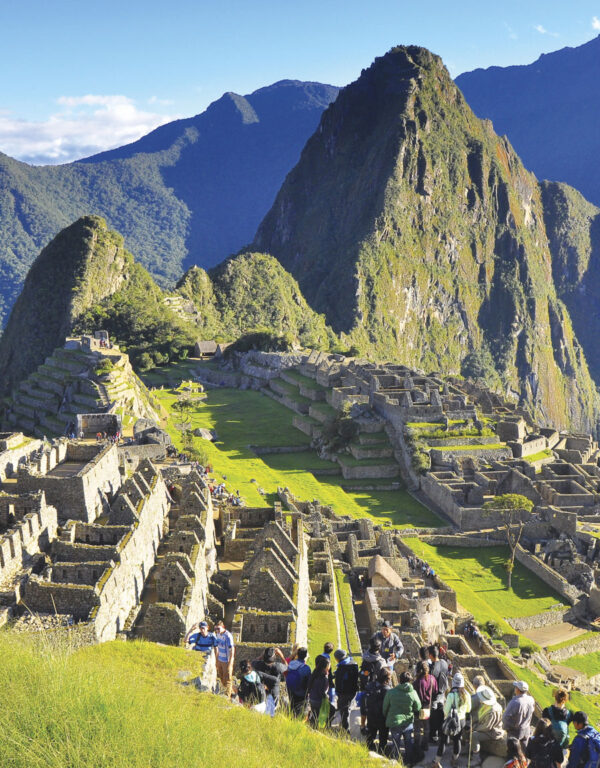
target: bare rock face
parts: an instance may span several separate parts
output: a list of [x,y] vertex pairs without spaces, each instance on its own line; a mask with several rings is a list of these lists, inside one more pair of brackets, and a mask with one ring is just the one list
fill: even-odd
[[8,323],[0,342],[0,394],[8,394],[15,385],[36,369],[55,348],[61,346],[80,316],[90,307],[118,290],[126,278],[128,265],[133,259],[124,249],[122,236],[108,230],[104,219],[87,215],[60,232],[39,255],[29,271],[22,292],[14,306]]
[[258,230],[253,247],[272,254],[295,276],[310,305],[364,355],[398,360],[411,367],[459,373],[465,356],[478,350],[492,355],[493,365],[506,390],[531,407],[539,421],[586,429],[595,427],[599,400],[568,313],[555,288],[540,187],[535,177],[525,169],[507,140],[496,135],[490,122],[477,119],[438,57],[419,47],[397,47],[376,61],[330,105]]

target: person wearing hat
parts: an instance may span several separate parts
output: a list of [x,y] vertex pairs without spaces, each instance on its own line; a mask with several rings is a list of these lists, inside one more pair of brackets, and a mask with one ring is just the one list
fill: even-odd
[[[461,746],[461,740],[466,723],[466,719],[471,710],[471,697],[467,693],[464,686],[465,682],[462,673],[458,672],[453,675],[451,691],[448,694],[444,706],[444,724],[442,730],[442,737],[440,740],[437,751],[438,758],[444,754],[446,745],[451,739],[453,744],[453,753],[451,761],[451,766],[457,766],[459,761]],[[459,722],[457,732],[451,733],[446,731],[446,723],[452,716],[455,709]]]
[[214,633],[209,631],[209,624],[205,621],[200,621],[189,630],[185,638],[186,647],[190,650],[199,651],[209,655],[216,646],[216,637]]
[[281,683],[288,668],[285,657],[279,648],[271,647],[265,649],[262,658],[253,663],[254,670],[258,673],[267,693],[273,697],[274,705],[276,709],[279,700]]
[[506,734],[502,726],[502,709],[491,688],[484,684],[480,684],[477,688],[475,694],[479,703],[475,717],[471,714],[472,742],[472,749],[473,757],[472,766],[477,766],[481,764],[481,752],[501,757],[506,757]]
[[334,675],[335,688],[337,695],[337,709],[340,713],[341,717],[341,727],[348,732],[349,728],[349,713],[352,702],[358,691],[358,685],[359,673],[358,666],[344,649],[339,649],[334,652],[334,657],[337,662],[337,666]]
[[514,681],[514,696],[508,704],[503,716],[503,725],[507,733],[508,737],[513,737],[520,741],[524,749],[530,737],[530,727],[535,707],[535,703],[533,698],[529,693],[529,687],[526,681]]
[[380,641],[381,645],[380,652],[389,668],[393,670],[395,661],[401,657],[404,652],[404,647],[398,635],[392,631],[394,627],[390,621],[384,620],[382,624],[381,630],[374,634],[372,638]]

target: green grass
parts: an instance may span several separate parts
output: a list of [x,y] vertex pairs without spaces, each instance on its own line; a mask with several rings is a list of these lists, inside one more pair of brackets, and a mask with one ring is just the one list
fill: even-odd
[[549,458],[553,456],[552,450],[548,449],[536,453],[526,457],[523,459],[528,462],[535,462],[539,460]]
[[[584,655],[574,656],[563,662],[562,663],[566,666],[571,667],[583,673],[589,678],[600,673],[600,652],[593,652]],[[554,650],[557,646],[553,646],[551,650]]]
[[338,635],[335,614],[334,610],[309,610],[308,619],[308,647],[311,667],[314,667],[314,660],[316,656],[323,652],[324,644],[331,641],[337,649],[338,645]]
[[[300,500],[318,499],[322,504],[329,505],[338,513],[360,518],[367,516],[378,522],[391,523],[398,527],[438,527],[444,523],[404,490],[346,492],[342,489],[343,477],[315,477],[309,470],[324,468],[316,454],[270,454],[258,458],[248,446],[301,446],[307,444],[307,436],[292,425],[294,413],[282,405],[258,392],[222,388],[209,390],[205,399],[198,403],[192,418],[192,428],[201,427],[216,430],[219,440],[216,444],[195,437],[195,444],[205,451],[217,477],[226,476],[229,488],[239,491],[249,506],[263,506],[274,501],[277,487],[287,487]],[[173,392],[164,390],[155,393],[165,409],[169,410],[177,398]],[[167,428],[177,446],[181,447],[181,437],[170,418]],[[264,497],[257,492],[260,486],[268,495]]]
[[[590,631],[589,632],[583,633],[573,638],[550,646],[546,646],[546,650],[553,651],[568,647],[581,641],[586,640],[598,634]],[[564,662],[571,666],[570,661]]]
[[12,635],[0,633],[2,708],[0,712],[0,764],[5,768],[176,768],[186,764],[232,766],[233,762],[245,768],[318,768],[339,763],[352,768],[372,765],[363,746],[315,733],[300,722],[281,715],[271,719],[181,683],[196,674],[197,656],[181,649],[140,642],[112,642],[73,652],[35,646],[29,637]]
[[[505,563],[508,555],[507,548],[499,546],[475,550],[468,548],[454,547],[434,547],[418,539],[409,539],[405,542],[420,557],[426,560],[446,583],[456,591],[458,602],[483,625],[489,620],[499,624],[503,632],[517,634],[507,623],[506,619],[533,615],[563,603],[562,599],[543,582],[519,563],[515,563],[511,591],[507,591]],[[521,639],[522,644],[532,644],[525,638]]]
[[356,658],[360,658],[361,652],[361,644],[355,617],[350,582],[348,576],[340,568],[334,569],[339,600],[338,604],[346,625],[340,616],[341,624],[340,629],[342,636],[342,646],[346,648],[347,639],[346,636],[346,628],[348,633],[349,643],[348,653]]
[[296,371],[288,369],[285,372],[287,376],[291,378],[299,385],[303,385],[305,388],[318,391],[324,391],[326,388],[321,385],[313,379],[310,378]]
[[357,459],[348,454],[341,454],[337,457],[340,463],[346,466],[352,467],[363,466],[383,466],[394,465],[398,463],[391,457]]

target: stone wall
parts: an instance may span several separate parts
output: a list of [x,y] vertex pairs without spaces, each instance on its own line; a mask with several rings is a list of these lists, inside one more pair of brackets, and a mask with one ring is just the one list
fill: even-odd
[[560,624],[567,620],[567,616],[571,610],[570,608],[561,608],[563,609],[545,611],[531,616],[505,619],[516,631],[521,632],[536,628]]
[[516,552],[516,559],[536,575],[568,602],[573,606],[582,594],[580,590],[570,584],[559,574],[536,557],[518,545]]
[[31,557],[45,549],[57,535],[57,513],[54,507],[47,504],[43,493],[39,492],[24,497],[8,495],[1,498],[1,506],[4,511],[2,515],[7,526],[0,536],[0,580],[3,581],[17,574],[20,570],[28,565]]
[[548,651],[546,654],[550,662],[559,663],[577,655],[585,655],[596,652],[600,650],[600,633],[595,633],[594,636],[586,638],[580,642],[575,642],[565,647],[552,651]]
[[0,481],[3,481],[16,475],[18,464],[22,462],[30,457],[42,448],[43,444],[41,440],[28,440],[17,447],[4,450],[0,453]]

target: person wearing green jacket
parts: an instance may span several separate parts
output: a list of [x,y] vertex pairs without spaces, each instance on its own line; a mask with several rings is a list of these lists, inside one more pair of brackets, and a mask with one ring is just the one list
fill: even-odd
[[390,730],[390,735],[394,746],[396,758],[400,756],[400,742],[404,742],[404,761],[409,765],[412,761],[414,750],[414,720],[421,708],[421,702],[416,692],[412,686],[412,677],[410,673],[404,671],[400,676],[400,682],[386,694],[383,704],[383,713],[386,719],[386,725]]

